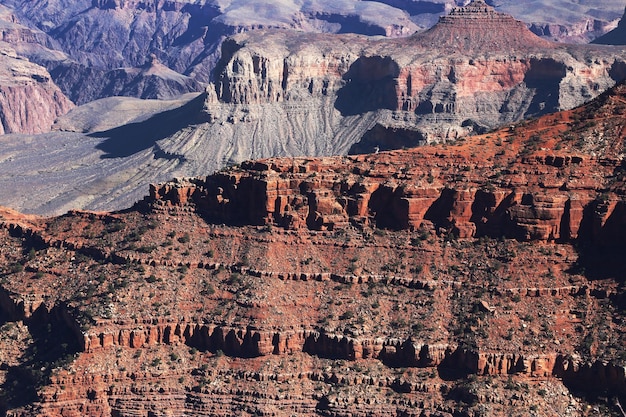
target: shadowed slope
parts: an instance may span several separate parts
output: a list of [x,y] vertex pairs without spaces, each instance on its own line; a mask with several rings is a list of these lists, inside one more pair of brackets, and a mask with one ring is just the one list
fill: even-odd
[[206,97],[203,93],[179,108],[157,114],[142,122],[128,124],[105,131],[90,133],[90,137],[107,139],[102,142],[95,147],[105,152],[104,158],[123,158],[153,147],[158,141],[171,136],[183,129],[205,121],[200,118]]

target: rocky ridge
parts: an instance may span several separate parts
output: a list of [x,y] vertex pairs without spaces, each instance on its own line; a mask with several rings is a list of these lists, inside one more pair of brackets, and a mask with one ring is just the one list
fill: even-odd
[[73,212],[47,219],[2,210],[0,230],[2,271],[0,298],[1,338],[12,342],[0,344],[1,406],[7,415],[109,416],[158,415],[164,411],[195,416],[244,414],[311,415],[511,416],[521,412],[542,415],[620,415],[611,398],[623,399],[626,389],[624,362],[624,243],[626,182],[623,139],[626,86],[622,84],[588,105],[447,145],[348,157],[272,159],[248,163],[205,178],[181,180],[152,187],[150,196],[132,209],[115,213]]
[[[323,159],[301,158],[244,162],[240,168],[208,176],[205,181],[195,180],[188,183],[178,181],[151,188],[151,201],[165,205],[191,202],[208,218],[218,222],[281,226],[290,229],[332,230],[349,226],[378,227],[416,230],[426,219],[446,228],[452,228],[456,234],[464,238],[486,235],[494,237],[505,236],[522,240],[569,241],[577,239],[580,231],[597,234],[609,218],[619,219],[622,211],[623,177],[618,174],[624,167],[624,145],[620,138],[624,128],[620,118],[624,108],[624,83],[587,106],[545,117],[539,121],[526,123],[522,135],[516,133],[517,126],[493,132],[482,139],[481,143],[496,142],[500,149],[496,155],[482,152],[474,140],[467,146],[464,140],[449,147],[421,147],[413,150],[386,154]],[[346,176],[344,164],[350,165],[350,173]],[[463,185],[461,189],[450,187],[451,183]],[[422,160],[419,166],[413,166],[416,159]],[[606,193],[600,202],[597,196]],[[616,193],[617,200],[608,197]]]

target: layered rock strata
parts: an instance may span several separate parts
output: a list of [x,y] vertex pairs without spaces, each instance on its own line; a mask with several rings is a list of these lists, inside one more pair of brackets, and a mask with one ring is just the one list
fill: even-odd
[[[624,369],[619,359],[623,348],[619,304],[623,291],[614,280],[621,269],[609,269],[612,278],[591,281],[575,269],[585,260],[569,243],[525,243],[508,239],[455,239],[453,230],[424,221],[417,231],[390,231],[365,225],[325,231],[283,231],[278,227],[250,226],[243,216],[236,227],[210,222],[196,202],[201,181],[154,188],[163,194],[147,208],[117,213],[72,212],[60,218],[41,219],[3,210],[0,232],[4,279],[0,294],[1,332],[20,341],[25,355],[8,359],[14,342],[0,347],[5,392],[0,403],[9,415],[157,415],[161,410],[190,415],[231,415],[239,412],[318,415],[385,415],[389,413],[450,415],[477,410],[499,417],[532,406],[543,412],[581,413],[587,404],[568,393],[584,391],[591,395],[621,395],[626,388]],[[429,154],[373,154],[367,163],[373,169],[394,165],[421,164]],[[312,179],[324,173],[329,188],[337,188],[329,178],[342,175],[325,161]],[[307,171],[313,161],[289,160],[294,172]],[[53,346],[58,349],[51,359],[36,353]],[[360,163],[344,160],[348,178]],[[22,403],[25,391],[35,396]]]
[[[4,196],[1,203],[21,210],[43,214],[58,214],[73,208],[100,210],[121,209],[142,198],[149,183],[163,181],[174,176],[199,176],[245,160],[279,156],[316,156],[374,152],[415,146],[436,141],[452,141],[468,132],[481,133],[492,127],[553,110],[573,107],[595,96],[626,74],[622,48],[552,45],[525,30],[523,24],[488,7],[458,8],[430,31],[400,40],[381,40],[352,35],[326,35],[270,31],[238,35],[223,44],[223,58],[201,104],[182,104],[179,110],[157,115],[148,102],[143,117],[127,127],[117,125],[108,130],[79,130],[75,133],[57,132],[41,137],[13,139],[3,148],[0,185],[19,190]],[[139,95],[165,80],[154,77],[155,84],[147,83],[144,75],[165,73],[175,83],[189,79],[172,73],[157,64],[145,68],[139,78],[124,69],[119,81],[96,83],[94,88],[81,88],[79,93],[136,85]],[[106,121],[117,117],[106,102],[97,102],[72,115],[77,117],[91,111],[90,126],[105,125],[91,120],[102,114]],[[79,119],[63,125],[84,126],[88,124]],[[56,167],[52,175],[44,175],[52,164]],[[23,141],[33,145],[19,147]],[[66,162],[80,160],[80,165]]]
[[624,83],[590,105],[544,118],[521,126],[514,126],[447,147],[424,147],[402,152],[322,159],[304,158],[274,159],[243,163],[240,168],[211,175],[204,180],[178,181],[151,187],[149,201],[161,207],[190,204],[209,220],[230,224],[276,225],[288,229],[335,230],[354,226],[417,230],[425,221],[449,230],[464,238],[479,236],[504,236],[524,240],[567,241],[615,236],[615,229],[622,228],[624,149],[619,137],[624,128],[621,115],[624,109]]
[[[406,145],[453,139],[464,133],[479,132],[525,118],[576,106],[596,96],[624,77],[624,50],[597,47],[557,45],[536,37],[523,24],[481,2],[474,2],[467,6],[455,8],[432,28],[406,39],[377,41],[355,37],[345,38],[339,47],[334,38],[318,37],[314,46],[309,35],[296,36],[287,33],[247,34],[235,36],[224,44],[215,82],[217,100],[207,102],[207,112],[218,123],[238,121],[255,125],[262,114],[261,108],[272,110],[286,127],[294,124],[306,127],[298,132],[306,143],[322,136],[342,145],[346,140],[357,144],[370,130],[408,130],[415,139],[407,141]],[[367,146],[369,151],[391,149],[396,145],[391,134],[387,138],[377,135],[380,144]],[[270,129],[253,130],[254,140],[265,141],[278,132]],[[313,108],[320,121],[314,130],[301,114],[310,115]]]
[[1,407],[10,415],[110,416],[158,415],[160,409],[193,416],[247,414],[366,415],[456,415],[463,413],[505,416],[530,407],[543,413],[609,415],[619,409],[603,399],[625,394],[623,289],[626,183],[623,135],[626,86],[622,84],[589,105],[448,145],[349,157],[272,159],[252,162],[204,178],[180,180],[151,187],[150,196],[130,210],[115,213],[73,212],[48,220],[2,209],[0,228],[2,275],[0,298],[0,334],[12,343],[0,344]]
[[17,56],[14,50],[5,48],[0,53],[2,57],[2,64],[0,70],[0,134],[13,133],[21,133],[34,134],[48,132],[56,119],[70,110],[74,105],[53,82],[49,73],[42,67]]

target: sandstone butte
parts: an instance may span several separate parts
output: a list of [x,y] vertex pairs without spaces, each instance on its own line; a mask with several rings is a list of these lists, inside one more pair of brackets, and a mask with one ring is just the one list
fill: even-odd
[[2,414],[9,416],[293,416],[618,416],[626,394],[624,255],[626,228],[625,181],[626,85],[622,84],[584,106],[443,145],[365,155],[319,158],[275,158],[245,163],[204,178],[182,179],[150,187],[150,195],[129,210],[107,213],[74,211],[60,217],[40,218],[2,209],[0,225],[0,373]]

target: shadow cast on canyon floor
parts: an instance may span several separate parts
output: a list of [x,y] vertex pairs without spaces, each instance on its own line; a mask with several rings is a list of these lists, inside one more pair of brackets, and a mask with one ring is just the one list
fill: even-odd
[[174,134],[185,127],[202,122],[201,113],[206,95],[202,94],[180,107],[159,113],[142,122],[132,123],[104,131],[89,134],[88,137],[105,139],[95,147],[105,153],[101,159],[124,158],[156,146],[157,142]]

